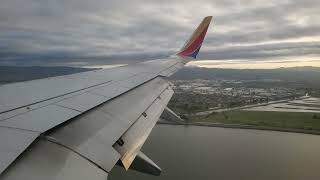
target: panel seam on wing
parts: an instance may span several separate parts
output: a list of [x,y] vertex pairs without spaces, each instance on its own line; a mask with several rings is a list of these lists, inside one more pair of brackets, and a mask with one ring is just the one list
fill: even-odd
[[101,83],[93,85],[88,87],[73,91],[63,94],[53,97],[39,101],[35,102],[25,105],[21,106],[8,110],[7,110],[0,112],[0,114],[6,113],[9,112],[22,108],[30,106],[36,104],[50,100],[60,97],[74,93],[84,90],[97,86],[111,82],[113,81],[111,80]]
[[28,129],[24,129],[15,127],[7,126],[0,125],[0,127],[4,128],[13,129],[24,131],[34,132],[41,133],[41,132]]

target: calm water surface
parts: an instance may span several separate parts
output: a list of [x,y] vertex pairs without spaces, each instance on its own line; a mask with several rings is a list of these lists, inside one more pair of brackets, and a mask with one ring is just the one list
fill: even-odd
[[131,171],[126,172],[119,167],[115,167],[109,176],[109,180],[150,180],[154,179],[161,180],[193,180],[197,179],[208,180],[218,179],[235,180],[241,179],[246,180],[320,180],[320,136],[294,133],[255,130],[233,129],[210,127],[184,126],[157,125],[148,139],[143,148],[143,152],[156,162],[163,170],[162,174],[158,177],[153,176]]

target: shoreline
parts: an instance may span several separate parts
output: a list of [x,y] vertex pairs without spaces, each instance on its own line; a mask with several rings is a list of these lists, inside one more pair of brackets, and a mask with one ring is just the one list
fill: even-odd
[[177,125],[190,126],[195,126],[214,127],[226,128],[237,129],[251,129],[256,130],[275,131],[282,132],[299,133],[303,134],[320,135],[320,131],[309,130],[297,129],[278,128],[276,127],[262,127],[249,125],[235,124],[225,124],[219,123],[201,122],[193,122],[189,123],[183,122],[180,123],[163,121],[158,121],[157,124]]

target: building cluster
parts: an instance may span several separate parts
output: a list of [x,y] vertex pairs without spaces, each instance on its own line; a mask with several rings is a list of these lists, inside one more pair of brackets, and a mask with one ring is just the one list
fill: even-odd
[[[249,83],[245,81],[227,80],[205,80],[199,79],[197,80],[173,80],[175,93],[180,94],[191,94],[204,95],[207,97],[211,97],[207,95],[211,95],[213,97],[226,97],[222,99],[221,98],[214,98],[213,100],[219,101],[219,99],[223,101],[227,99],[230,99],[227,106],[238,105],[244,105],[277,100],[286,99],[293,99],[305,95],[305,90],[301,89],[297,89],[288,87],[279,87],[264,85],[266,86],[260,85],[260,87],[251,87],[252,82]],[[225,105],[227,103],[223,102],[215,102],[215,104]],[[207,98],[209,102],[212,98],[208,98]]]

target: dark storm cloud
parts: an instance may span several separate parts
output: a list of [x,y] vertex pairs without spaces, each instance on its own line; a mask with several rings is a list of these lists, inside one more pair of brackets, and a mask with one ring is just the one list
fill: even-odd
[[214,15],[214,20],[200,58],[205,59],[249,59],[253,60],[282,57],[319,55],[320,27],[318,8],[320,4],[318,0],[288,0],[284,1],[268,0],[243,0],[239,1],[221,0],[206,0],[198,1],[184,0],[174,2],[167,0],[156,1],[144,0],[121,1],[117,0],[108,1],[102,0],[64,0],[48,1],[26,0],[1,0],[0,5],[0,64],[31,65],[51,65],[85,62],[91,64],[97,64],[115,62],[127,62],[165,57],[179,49],[201,19],[207,15]]

